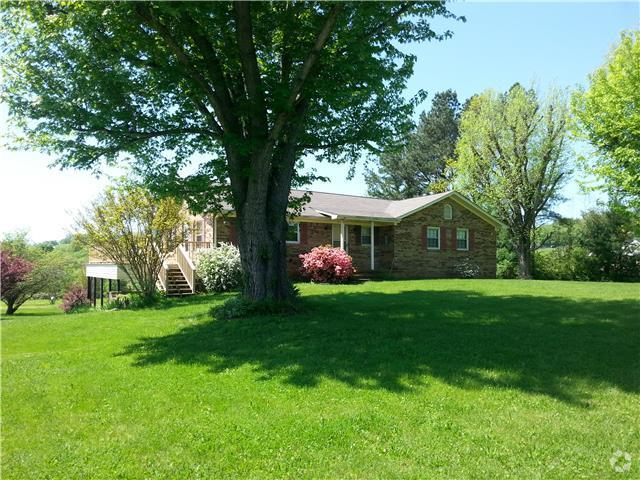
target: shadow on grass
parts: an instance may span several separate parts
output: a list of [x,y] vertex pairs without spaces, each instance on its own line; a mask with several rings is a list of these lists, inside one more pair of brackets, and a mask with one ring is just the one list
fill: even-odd
[[211,294],[199,293],[201,294],[192,295],[176,296],[166,297],[156,304],[149,307],[140,308],[140,311],[149,308],[156,310],[167,310],[189,306],[194,306],[206,304],[210,304],[214,301],[222,301],[234,295],[233,293],[227,293]]
[[120,354],[133,356],[136,367],[171,362],[206,365],[213,373],[251,364],[263,379],[277,379],[301,387],[314,387],[324,378],[337,380],[354,387],[406,392],[424,386],[434,378],[462,388],[477,389],[486,387],[509,388],[546,395],[571,403],[586,405],[594,384],[636,393],[640,391],[639,364],[640,332],[639,303],[632,301],[571,300],[559,297],[513,296],[485,296],[466,291],[407,291],[390,294],[371,292],[308,296],[309,314],[295,316],[250,318],[234,321],[209,321],[186,327],[171,335],[142,339]]

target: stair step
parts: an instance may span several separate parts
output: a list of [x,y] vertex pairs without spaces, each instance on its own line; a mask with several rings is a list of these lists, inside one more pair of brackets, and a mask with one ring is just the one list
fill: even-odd
[[178,265],[171,265],[167,268],[166,275],[166,296],[179,296],[192,295],[193,292]]

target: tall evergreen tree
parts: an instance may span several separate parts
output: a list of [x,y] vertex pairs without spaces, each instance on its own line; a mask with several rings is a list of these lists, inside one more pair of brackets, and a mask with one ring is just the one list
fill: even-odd
[[455,91],[447,90],[435,94],[430,110],[421,114],[418,125],[399,146],[380,155],[377,170],[368,170],[366,176],[369,194],[378,197],[397,199],[408,198],[446,190],[450,184],[451,177],[447,166],[449,161],[454,157],[462,108]]

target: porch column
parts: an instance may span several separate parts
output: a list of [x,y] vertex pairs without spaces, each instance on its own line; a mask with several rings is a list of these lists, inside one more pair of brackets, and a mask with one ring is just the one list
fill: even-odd
[[343,251],[345,248],[345,226],[344,222],[341,222],[340,225],[340,247]]
[[217,213],[214,217],[214,223],[213,228],[214,226],[213,233],[213,248],[216,248],[217,246],[217,220],[218,216]]
[[104,305],[104,279],[102,278],[100,278],[100,301],[101,309]]
[[370,269],[373,271],[375,267],[375,259],[374,244],[375,246],[374,222],[372,221],[370,226],[371,230],[371,238],[370,259]]

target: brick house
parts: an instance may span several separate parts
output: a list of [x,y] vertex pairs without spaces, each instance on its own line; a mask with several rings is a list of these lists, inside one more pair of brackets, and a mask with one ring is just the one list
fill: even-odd
[[[311,197],[298,216],[291,219],[287,239],[287,251],[290,274],[297,275],[300,264],[298,254],[307,252],[316,246],[328,244],[345,249],[353,259],[354,265],[359,272],[381,272],[399,278],[431,278],[456,276],[456,265],[466,259],[477,265],[483,278],[494,278],[496,273],[496,229],[501,223],[459,193],[452,191],[403,200],[391,200],[318,192],[306,192]],[[229,209],[222,214],[190,217],[188,236],[189,240],[169,258],[162,274],[166,277],[159,282],[170,292],[171,286],[180,285],[179,294],[193,291],[195,284],[194,266],[198,253],[224,242],[237,243],[233,212]],[[87,265],[87,276],[110,279],[125,278],[114,264],[107,268],[103,262]],[[304,191],[294,190],[291,195],[299,198]]]

